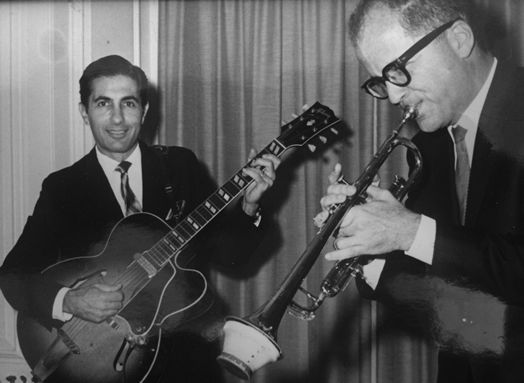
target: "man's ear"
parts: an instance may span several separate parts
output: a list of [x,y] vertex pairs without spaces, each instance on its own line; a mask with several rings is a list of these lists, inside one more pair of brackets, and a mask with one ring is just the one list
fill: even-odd
[[146,115],[148,111],[149,107],[149,103],[147,103],[144,107],[142,118],[142,124],[144,123]]
[[89,124],[88,114],[86,108],[81,101],[78,105],[79,111],[83,120],[86,125],[90,125]]
[[447,35],[449,40],[452,47],[457,53],[461,58],[465,58],[469,57],[472,53],[475,46],[475,37],[471,28],[469,24],[462,20],[457,20],[449,30]]

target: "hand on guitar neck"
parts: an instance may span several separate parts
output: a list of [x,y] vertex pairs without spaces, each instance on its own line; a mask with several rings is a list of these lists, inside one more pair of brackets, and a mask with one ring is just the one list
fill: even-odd
[[258,158],[255,158],[257,154],[256,150],[251,149],[248,160],[253,162],[249,162],[250,167],[245,167],[242,171],[243,175],[249,176],[255,181],[245,190],[244,194],[243,209],[246,214],[253,216],[257,213],[259,205],[259,201],[266,190],[272,186],[276,178],[276,170],[280,164],[281,159],[272,154],[265,154]]
[[100,323],[106,319],[115,315],[122,309],[123,305],[124,295],[121,284],[114,286],[100,283],[96,283],[91,285],[78,287],[70,290],[66,293],[63,306],[64,312],[71,314],[84,320],[96,323]]

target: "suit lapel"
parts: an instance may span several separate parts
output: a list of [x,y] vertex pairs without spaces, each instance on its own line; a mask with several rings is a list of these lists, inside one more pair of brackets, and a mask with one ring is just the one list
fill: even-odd
[[123,218],[123,214],[107,178],[97,159],[95,149],[93,149],[86,157],[86,164],[84,168],[80,185],[83,185],[81,190],[84,208],[91,210],[90,214],[96,214],[102,217],[106,217],[110,221],[115,221]]
[[507,96],[513,94],[512,89],[516,83],[511,80],[514,72],[514,68],[509,68],[504,63],[499,63],[495,74],[483,108],[475,141],[468,193],[465,225],[470,226],[475,225],[481,212],[483,202],[487,192],[489,181],[496,166],[498,159],[494,154],[492,150],[492,139],[503,134],[503,121],[500,116],[509,117],[506,112],[508,103]]
[[423,158],[422,170],[422,174],[410,192],[406,206],[415,211],[430,217],[440,222],[452,223],[453,224],[460,222],[459,213],[458,202],[455,185],[454,166],[454,150],[452,140],[447,130],[443,128],[431,133],[419,132],[413,139],[413,143],[419,147]]
[[493,147],[486,137],[483,132],[482,126],[480,123],[475,142],[474,153],[470,175],[468,191],[465,226],[474,226],[481,211],[483,201],[485,197],[489,181],[496,162],[496,157],[492,155],[491,148]]
[[[146,145],[140,142],[142,155],[142,168],[143,190],[143,210],[156,215],[162,219],[166,219],[169,209],[169,205],[164,187],[164,182],[161,168],[160,159],[154,151]],[[172,186],[176,188],[176,184]]]

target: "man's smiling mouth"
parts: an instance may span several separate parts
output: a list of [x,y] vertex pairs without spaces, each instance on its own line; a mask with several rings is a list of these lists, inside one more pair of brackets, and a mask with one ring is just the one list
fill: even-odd
[[108,130],[107,133],[112,137],[116,139],[121,138],[122,138],[126,135],[127,131],[128,130]]

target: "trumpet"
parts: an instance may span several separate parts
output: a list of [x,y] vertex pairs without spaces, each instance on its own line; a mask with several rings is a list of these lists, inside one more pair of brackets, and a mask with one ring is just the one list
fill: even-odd
[[[416,118],[418,111],[413,107],[407,107],[401,122],[382,145],[371,161],[353,185],[357,190],[345,202],[331,206],[329,216],[297,262],[276,291],[257,311],[243,319],[231,316],[227,317],[224,327],[224,337],[223,350],[217,359],[221,366],[234,375],[244,380],[249,380],[254,372],[266,365],[283,358],[284,354],[277,342],[278,327],[286,310],[303,320],[311,320],[316,316],[316,311],[325,299],[334,297],[344,290],[353,278],[361,274],[361,267],[357,258],[341,260],[336,263],[321,283],[320,292],[317,297],[300,286],[313,266],[330,236],[336,233],[345,214],[354,206],[365,203],[368,197],[366,190],[371,185],[383,163],[396,147],[403,146],[412,153],[415,163],[408,180],[397,176],[388,190],[400,201],[404,198],[422,168],[422,160],[419,150],[410,140],[399,136],[402,127],[410,120]],[[309,303],[306,307],[297,303],[293,299],[298,291],[304,293]]]

